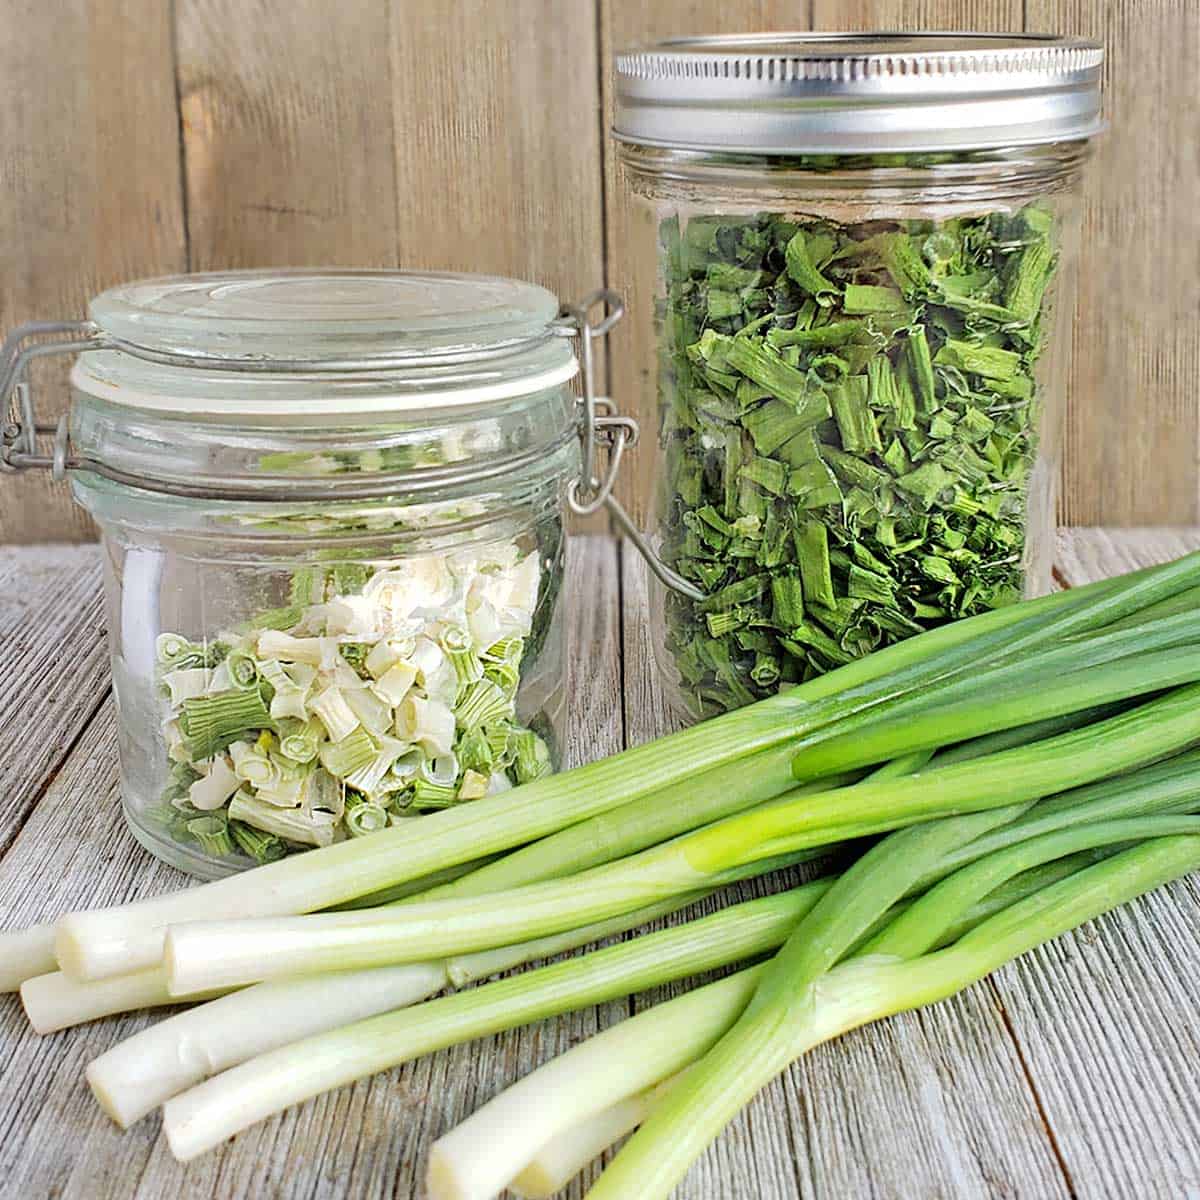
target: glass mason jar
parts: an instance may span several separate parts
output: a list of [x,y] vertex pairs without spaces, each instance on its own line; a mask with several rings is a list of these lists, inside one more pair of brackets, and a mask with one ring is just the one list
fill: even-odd
[[[295,271],[195,275],[130,283],[96,297],[87,323],[32,328],[71,338],[25,352],[82,351],[73,368],[71,416],[59,427],[53,466],[70,472],[75,495],[95,518],[102,533],[124,809],[133,835],[157,856],[196,875],[212,877],[297,850],[355,836],[537,777],[557,765],[564,706],[564,644],[558,601],[563,578],[565,505],[579,476],[583,409],[571,385],[580,368],[567,336],[596,334],[583,308],[564,320],[554,295],[534,285],[487,277],[360,271]],[[36,466],[32,405],[20,384],[23,429],[9,429],[8,465]],[[24,363],[15,359],[4,385],[10,387]]]
[[624,279],[642,376],[654,387],[660,434],[655,505],[648,534],[663,562],[692,586],[656,589],[654,648],[674,700],[685,719],[736,707],[924,629],[1049,589],[1080,219],[1080,176],[1099,117],[1100,46],[1066,39],[956,35],[765,35],[672,41],[617,56],[615,130],[630,205]]

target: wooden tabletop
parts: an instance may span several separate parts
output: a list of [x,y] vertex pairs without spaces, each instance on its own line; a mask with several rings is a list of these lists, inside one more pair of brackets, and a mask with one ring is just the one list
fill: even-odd
[[[688,1200],[1007,1198],[1200,1199],[1200,882],[1190,877],[1026,956],[950,1001],[877,1024],[815,1051],[759,1096],[693,1170],[678,1194]],[[153,1117],[122,1136],[96,1108],[82,1077],[86,1062],[148,1022],[140,1014],[40,1038],[28,1030],[15,997],[0,997],[0,1196],[23,1200],[330,1198],[420,1197],[425,1150],[436,1137],[525,1070],[660,997],[650,994],[450,1050],[319,1098],[250,1131],[185,1168],[173,1161]],[[121,823],[98,553],[94,547],[0,548],[0,928],[14,928],[71,909],[153,895],[186,882],[136,845]],[[573,759],[606,754],[664,732],[663,703],[648,669],[644,572],[634,553],[604,538],[580,538],[572,545],[569,616],[573,646]],[[1200,531],[1071,531],[1061,534],[1057,577],[1070,586],[1200,546]]]

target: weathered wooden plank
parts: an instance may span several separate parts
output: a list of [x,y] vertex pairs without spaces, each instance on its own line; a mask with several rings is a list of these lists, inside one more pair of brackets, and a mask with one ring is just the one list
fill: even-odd
[[187,194],[191,269],[295,265],[395,266],[397,262],[388,0],[347,0],[334,6],[317,0],[278,3],[271,0],[180,0],[177,6],[177,56]]
[[[94,1106],[81,1075],[88,1060],[147,1023],[145,1015],[128,1017],[40,1039],[27,1030],[13,997],[0,1000],[0,1195],[35,1200],[52,1195],[90,1200],[98,1196],[224,1200],[228,1196],[406,1198],[420,1196],[425,1153],[432,1141],[499,1088],[628,1010],[618,1003],[443,1053],[303,1105],[245,1134],[184,1170],[170,1156],[153,1117],[122,1136]],[[103,706],[0,866],[0,909],[6,927],[29,923],[56,911],[150,895],[181,885],[184,877],[147,856],[121,827],[116,779],[115,732],[111,705]],[[620,749],[618,616],[617,551],[608,540],[581,539],[572,546],[567,593],[580,598],[566,613],[572,647],[569,758],[572,763]]]
[[104,631],[99,557],[94,546],[74,546],[0,548],[0,748],[0,852],[9,845],[42,791],[109,690],[109,673]]
[[[921,1013],[904,1015],[859,1031],[809,1055],[761,1093],[694,1168],[679,1195],[685,1198],[855,1196],[1053,1197],[1070,1195],[1022,1072],[1019,1057],[987,988],[977,987],[946,1003]],[[671,724],[660,683],[649,668],[654,650],[646,569],[627,543],[622,553],[626,706],[629,745],[666,732]]]
[[522,0],[498,6],[478,0],[456,0],[436,5],[393,4],[391,34],[400,258],[404,265],[513,275],[545,284],[567,301],[600,285],[603,275],[596,29],[592,0],[571,5],[569,12],[547,0]]
[[1194,144],[1200,109],[1190,65],[1200,41],[1200,7],[1191,0],[1114,0],[1101,4],[1085,0],[1028,0],[1027,28],[1093,37],[1106,44],[1105,106],[1112,125],[1096,143],[1096,158],[1086,190],[1080,271],[1079,317],[1075,327],[1073,387],[1070,394],[1063,519],[1069,525],[1191,523],[1200,511],[1197,450],[1200,422],[1194,387],[1200,367],[1200,209],[1191,201],[1200,186],[1200,156],[1179,149]]
[[813,0],[813,28],[821,30],[943,30],[1020,31],[1023,27],[1022,0]]
[[[1200,1189],[1200,1115],[1197,1111],[1195,1065],[1200,1058],[1200,946],[1195,935],[1200,908],[1200,882],[1193,876],[1161,889],[1022,958],[993,977],[993,983],[1073,1188],[1078,1196],[1136,1196],[1148,1200],[1197,1194]],[[1200,546],[1200,533],[1194,530],[1105,531],[1072,529],[1061,536],[1059,562],[1065,583],[1078,584],[1175,557]]]
[[[6,35],[0,44],[0,75],[5,82],[0,104],[0,144],[5,148],[0,170],[0,331],[25,321],[83,317],[90,295],[129,277],[165,273],[183,266],[183,233],[169,5],[126,0],[64,0],[50,5],[33,0],[13,0],[4,9]],[[0,542],[35,542],[57,537],[84,541],[93,535],[88,517],[72,502],[68,489],[41,472],[18,476],[0,474]],[[66,408],[66,363],[48,360],[34,372],[39,410],[45,418],[56,417]]]
[[1066,528],[1059,530],[1056,554],[1056,571],[1062,583],[1072,586],[1131,571],[1143,566],[1180,557],[1200,547],[1200,535],[1195,528],[1176,527],[1138,529]]

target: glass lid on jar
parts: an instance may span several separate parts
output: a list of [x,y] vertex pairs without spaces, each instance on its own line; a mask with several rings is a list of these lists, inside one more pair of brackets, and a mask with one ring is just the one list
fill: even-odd
[[776,155],[892,153],[984,149],[1086,139],[1101,130],[1100,99],[1102,47],[1095,42],[1046,35],[950,33],[780,33],[671,39],[616,55],[614,136],[620,141],[667,150]]
[[488,403],[563,384],[579,371],[566,328],[558,320],[559,302],[550,291],[530,283],[493,276],[407,271],[329,269],[243,271],[175,276],[131,282],[106,291],[92,301],[89,314],[99,332],[98,348],[79,357],[72,380],[81,392],[124,407],[213,417],[286,419],[419,410]]
[[301,361],[313,367],[381,360],[442,360],[514,347],[545,339],[559,308],[556,296],[538,285],[494,276],[424,272],[337,269],[243,271],[172,276],[131,282],[103,292],[91,302],[90,317],[115,340],[142,351],[224,361]]

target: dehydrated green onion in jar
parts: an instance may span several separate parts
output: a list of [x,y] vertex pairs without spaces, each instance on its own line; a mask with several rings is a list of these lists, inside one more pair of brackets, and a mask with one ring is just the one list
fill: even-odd
[[662,437],[667,476],[661,552],[676,570],[710,594],[701,604],[673,596],[669,612],[671,648],[685,682],[721,705],[745,703],[787,680],[824,670],[946,618],[967,616],[1022,594],[1029,482],[1037,447],[1040,399],[1034,370],[1043,347],[1042,305],[1056,265],[1052,213],[1034,202],[1015,212],[961,218],[840,224],[799,213],[666,218],[660,230],[664,295],[660,312]]
[[760,35],[680,40],[617,56],[616,136],[634,204],[624,280],[653,357],[641,371],[661,420],[656,507],[649,528],[663,561],[705,597],[660,590],[655,650],[674,683],[677,706],[694,716],[738,706],[948,620],[976,613],[1048,589],[1065,382],[1062,328],[1071,315],[1080,171],[1098,124],[1099,47],[1064,39],[971,35]]

